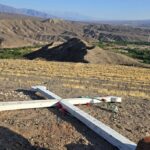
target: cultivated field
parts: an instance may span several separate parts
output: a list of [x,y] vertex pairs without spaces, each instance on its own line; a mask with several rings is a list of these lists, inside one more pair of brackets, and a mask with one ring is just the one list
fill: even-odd
[[[119,132],[133,141],[136,142],[144,136],[149,135],[150,127],[149,128],[150,118],[150,70],[142,68],[107,65],[99,65],[75,63],[64,63],[40,61],[14,60],[0,60],[0,101],[28,100],[29,99],[43,99],[40,95],[37,96],[29,91],[31,86],[36,85],[45,85],[52,91],[64,98],[87,96],[91,97],[111,95],[120,96],[123,98],[123,102],[117,105],[119,109],[119,113],[114,114],[109,110],[110,106],[101,104],[89,107],[85,106],[78,106],[82,109],[103,122],[107,124]],[[18,135],[18,138],[24,137],[17,146],[25,149],[25,143],[27,140],[30,149],[32,144],[35,147],[43,147],[46,149],[100,149],[105,150],[107,145],[109,149],[113,149],[110,145],[101,139],[73,117],[69,116],[64,116],[55,109],[31,109],[33,110],[28,110],[5,112],[0,112],[0,135],[5,131],[4,127],[14,132]],[[6,137],[13,133],[9,131],[9,133]],[[14,141],[17,143],[18,140]]]

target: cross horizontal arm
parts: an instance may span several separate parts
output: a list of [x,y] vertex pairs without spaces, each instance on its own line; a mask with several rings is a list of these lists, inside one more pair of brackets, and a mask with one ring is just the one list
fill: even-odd
[[[12,102],[14,101],[8,102],[0,102],[0,111],[15,110],[26,109],[37,108],[41,108],[54,107],[59,101],[60,103],[60,100],[54,99],[50,99],[46,100],[42,100],[22,101],[16,101]],[[69,99],[63,99],[63,100],[68,102],[74,105],[78,105],[83,104],[83,105],[88,103],[90,104],[101,103],[101,101],[95,99],[85,98],[73,98]]]
[[[62,98],[52,92],[48,90],[47,90],[45,86],[33,86],[32,89],[32,91],[38,92],[42,94],[44,96],[49,99],[53,98],[56,99],[61,100]],[[98,103],[98,101],[109,102],[113,102],[118,103],[122,102],[122,98],[120,97],[112,96],[109,96],[105,97],[96,97],[92,99],[97,100]]]

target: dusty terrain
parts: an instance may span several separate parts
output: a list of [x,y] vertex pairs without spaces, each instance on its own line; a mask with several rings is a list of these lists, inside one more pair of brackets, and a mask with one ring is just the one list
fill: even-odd
[[[71,63],[62,63],[39,61],[9,60],[0,60],[0,101],[12,101],[19,100],[40,99],[44,99],[40,95],[36,95],[29,91],[32,85],[45,85],[52,91],[64,98],[84,96],[88,96],[90,97],[111,95],[122,96],[123,100],[122,104],[118,104],[119,112],[115,115],[110,111],[110,107],[105,104],[90,106],[78,106],[82,109],[111,127],[133,141],[136,142],[143,137],[150,134],[150,130],[149,126],[150,120],[150,70],[139,68],[108,65],[77,64]],[[74,149],[78,150],[81,149],[89,149],[87,150],[95,149],[100,150],[113,149],[113,147],[99,137],[77,120],[71,116],[65,115],[60,112],[56,109],[52,108],[53,109],[36,109],[16,111],[0,112],[0,136],[0,144],[2,149],[9,148],[14,150],[19,149],[47,149],[51,150]]]

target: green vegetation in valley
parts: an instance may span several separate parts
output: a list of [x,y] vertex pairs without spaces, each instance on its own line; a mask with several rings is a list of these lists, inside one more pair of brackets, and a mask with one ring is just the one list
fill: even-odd
[[103,40],[99,41],[99,44],[102,45],[117,45],[126,46],[130,44],[133,45],[139,45],[140,46],[141,45],[146,46],[150,46],[150,42],[138,41],[133,42],[135,41],[131,42],[133,41],[101,41]]
[[150,64],[150,50],[146,50],[132,49],[129,48],[125,50],[128,52],[126,54],[131,57],[134,58],[142,60],[144,64],[145,63]]
[[[143,46],[150,46],[150,42],[142,42],[142,41],[139,41],[139,42],[129,42],[129,41],[113,41],[113,42],[108,42],[108,43],[111,43],[111,44],[117,44],[117,45],[121,45],[121,46],[128,46],[130,44],[130,45],[137,45],[137,46],[143,45]],[[107,43],[107,42],[106,43]]]
[[120,41],[112,41],[108,42],[104,41],[100,41],[98,44],[98,46],[106,50],[112,50],[118,53],[120,53],[128,56],[133,58],[141,60],[143,63],[150,64],[150,42],[136,42]]
[[108,46],[112,46],[114,44],[111,42],[104,42],[100,41],[98,44],[98,45],[100,48],[104,48]]
[[33,51],[33,49],[37,48],[37,49],[41,47],[42,46],[37,46],[33,47],[29,46],[30,47],[26,47],[14,48],[1,48],[0,51],[0,59],[16,59],[23,58],[23,56]]

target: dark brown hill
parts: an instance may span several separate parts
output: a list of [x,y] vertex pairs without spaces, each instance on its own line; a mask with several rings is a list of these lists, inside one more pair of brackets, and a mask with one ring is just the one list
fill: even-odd
[[53,48],[48,48],[53,44],[49,44],[45,46],[38,50],[24,56],[26,58],[31,60],[34,59],[41,58],[39,59],[44,59],[50,61],[54,61],[71,62],[86,62],[88,61],[84,60],[84,57],[87,53],[88,48],[85,43],[83,43],[80,39],[74,38],[67,41],[67,42]]

